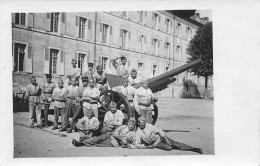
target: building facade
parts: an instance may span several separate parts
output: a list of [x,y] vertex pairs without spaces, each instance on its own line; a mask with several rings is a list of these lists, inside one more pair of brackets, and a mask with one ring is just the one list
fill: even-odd
[[[13,83],[14,91],[19,91],[23,90],[29,82],[28,75],[32,74],[37,77],[38,82],[44,81],[44,74],[52,74],[54,81],[61,77],[67,81],[68,72],[72,67],[71,62],[72,58],[76,59],[78,67],[82,68],[82,73],[88,70],[88,62],[93,62],[96,67],[99,63],[107,73],[114,71],[110,60],[123,55],[127,58],[129,69],[136,68],[139,75],[146,79],[159,75],[185,64],[188,56],[185,51],[190,40],[196,33],[198,27],[204,25],[194,19],[186,19],[176,16],[170,11],[124,11],[120,12],[106,12],[62,13],[12,13],[13,77]],[[179,97],[183,88],[182,79],[193,79],[198,87],[203,87],[203,78],[198,78],[186,72],[176,76],[177,80],[166,89],[158,93],[159,96],[172,97]]]

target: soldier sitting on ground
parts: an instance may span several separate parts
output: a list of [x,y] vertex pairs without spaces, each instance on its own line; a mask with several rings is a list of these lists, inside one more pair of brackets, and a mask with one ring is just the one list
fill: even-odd
[[103,127],[101,130],[102,135],[103,134],[107,132],[112,132],[117,128],[123,124],[124,115],[121,110],[117,110],[117,109],[116,105],[117,106],[115,102],[111,102],[109,106],[109,111],[107,112],[106,113],[104,118]]
[[145,148],[150,149],[156,148],[169,151],[173,149],[175,149],[185,151],[191,151],[196,152],[202,154],[202,150],[198,148],[194,148],[188,145],[181,143],[175,141],[167,137],[163,131],[150,124],[147,124],[146,122],[146,118],[143,116],[142,116],[138,118],[138,120],[139,126],[136,132],[136,144],[135,142],[136,148],[143,149]]
[[135,148],[135,130],[134,132],[135,126],[135,120],[134,118],[130,118],[128,124],[129,125],[124,125],[120,126],[113,132],[108,132],[102,135],[89,138],[82,141],[80,141],[72,140],[72,144],[77,147],[79,146],[96,147],[119,147],[121,146],[125,148]]
[[79,130],[79,141],[82,142],[82,141],[91,137],[92,137],[93,133],[99,128],[99,122],[97,118],[93,116],[94,114],[93,115],[93,111],[94,110],[91,109],[87,110],[86,115],[77,122],[76,126]]

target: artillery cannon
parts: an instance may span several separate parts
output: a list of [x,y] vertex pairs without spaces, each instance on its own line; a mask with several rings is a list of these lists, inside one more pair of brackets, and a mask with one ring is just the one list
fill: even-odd
[[[199,59],[194,61],[177,68],[158,76],[148,79],[148,85],[152,92],[154,93],[162,90],[166,88],[169,84],[174,82],[177,79],[173,77],[179,74],[190,69],[191,68],[196,66],[200,64],[201,63],[201,59]],[[104,116],[105,112],[107,112],[109,103],[113,101],[117,104],[117,108],[119,109],[119,108],[122,103],[125,107],[126,112],[128,116],[127,122],[130,117],[134,117],[135,113],[131,112],[130,105],[126,97],[120,93],[112,91],[113,90],[105,90],[107,91],[102,91],[99,98],[99,102],[102,106],[99,110],[100,120],[103,121],[102,117]],[[106,77],[110,87],[111,88],[122,85],[122,81],[123,77],[118,76],[110,74],[106,74]],[[152,124],[155,124],[157,120],[158,114],[158,108],[156,104],[156,102],[155,102],[151,105],[153,105],[152,112]],[[138,83],[133,85],[136,89],[140,87],[141,87],[141,82]]]

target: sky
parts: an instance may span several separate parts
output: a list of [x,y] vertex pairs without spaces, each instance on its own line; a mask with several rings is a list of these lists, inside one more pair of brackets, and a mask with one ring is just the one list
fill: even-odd
[[212,11],[210,10],[198,10],[197,9],[196,14],[197,12],[200,13],[200,17],[203,18],[204,17],[208,17],[211,22],[212,20]]

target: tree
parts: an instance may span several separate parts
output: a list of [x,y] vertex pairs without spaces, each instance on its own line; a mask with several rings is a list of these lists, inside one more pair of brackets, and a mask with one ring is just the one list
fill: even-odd
[[195,67],[189,70],[191,71],[188,72],[191,72],[200,77],[201,76],[205,77],[205,90],[207,90],[208,86],[208,77],[212,76],[213,74],[213,55],[212,28],[212,22],[207,22],[204,26],[200,27],[199,28],[196,34],[191,40],[188,45],[187,52],[188,56],[189,54],[188,61],[189,62],[199,59],[200,57],[202,61],[201,65]]

